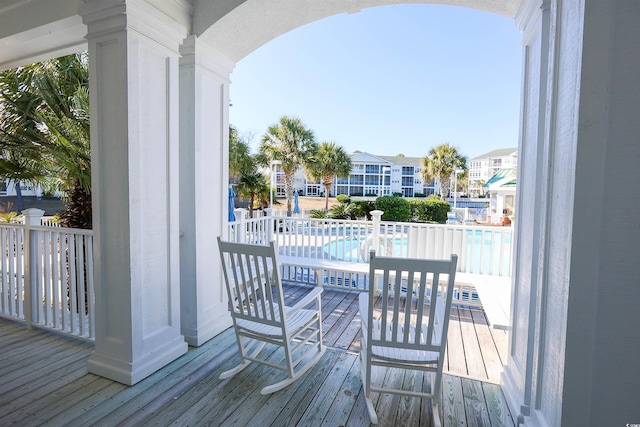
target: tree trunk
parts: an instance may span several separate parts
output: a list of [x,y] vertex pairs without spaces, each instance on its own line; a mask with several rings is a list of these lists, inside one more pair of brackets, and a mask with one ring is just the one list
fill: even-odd
[[330,189],[331,183],[326,183],[325,181],[325,209],[328,210],[329,193]]
[[293,185],[295,176],[293,175],[285,175],[285,196],[287,204],[287,216],[290,217],[292,216],[292,207],[293,189]]
[[19,214],[20,213],[24,210],[24,203],[21,190],[20,181],[16,180],[15,183],[16,197],[16,201],[17,203],[16,210]]

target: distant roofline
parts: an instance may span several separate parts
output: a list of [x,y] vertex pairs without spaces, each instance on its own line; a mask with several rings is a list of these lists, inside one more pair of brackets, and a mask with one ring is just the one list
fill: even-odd
[[518,148],[516,147],[514,148],[507,148],[497,149],[473,158],[473,159],[470,160],[480,160],[495,157],[504,157],[512,155],[518,152]]

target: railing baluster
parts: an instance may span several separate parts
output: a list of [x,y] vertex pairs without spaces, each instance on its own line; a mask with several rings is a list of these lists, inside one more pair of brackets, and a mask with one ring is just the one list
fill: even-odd
[[76,265],[77,260],[76,257],[76,253],[75,236],[69,234],[69,241],[67,249],[68,253],[68,272],[69,276],[67,289],[66,289],[68,301],[71,332],[77,333],[78,315],[77,285],[78,279]]

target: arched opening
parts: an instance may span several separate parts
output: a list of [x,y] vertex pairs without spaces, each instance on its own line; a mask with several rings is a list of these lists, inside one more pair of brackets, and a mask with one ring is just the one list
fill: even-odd
[[[253,136],[252,147],[256,150],[262,134],[284,114],[299,117],[316,135],[318,141],[333,140],[350,154],[357,150],[376,156],[392,157],[402,153],[418,166],[430,149],[444,142],[457,146],[468,160],[499,148],[517,147],[520,106],[521,55],[520,36],[512,20],[494,14],[468,9],[437,5],[391,5],[361,10],[358,14],[340,14],[299,27],[261,46],[238,62],[230,77],[230,123],[239,133],[246,132]],[[484,363],[471,363],[449,371],[498,382],[502,364],[506,364],[508,334],[503,330],[487,329],[487,334],[499,343],[499,351],[483,353]],[[476,343],[467,343],[467,357],[474,358],[472,348],[484,349]],[[471,314],[461,314],[464,327],[474,325]],[[358,196],[359,186],[355,184],[342,186],[354,196]],[[302,180],[300,187],[307,194]]]

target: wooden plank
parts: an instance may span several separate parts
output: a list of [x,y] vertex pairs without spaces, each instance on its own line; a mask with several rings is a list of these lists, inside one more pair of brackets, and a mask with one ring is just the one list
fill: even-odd
[[484,427],[490,425],[490,421],[482,387],[480,382],[471,380],[466,378],[461,378],[463,393],[465,410],[468,426]]
[[[423,398],[420,404],[420,413],[418,425],[422,427],[433,427],[433,399]],[[423,392],[432,392],[433,382],[435,375],[434,373],[423,372]],[[441,384],[439,395],[440,401],[439,412],[437,415],[440,419],[440,423],[442,420],[442,413],[441,415],[442,407],[442,386]]]
[[[202,415],[201,421],[208,424],[214,424],[229,426],[245,426],[250,420],[241,421],[244,415],[244,409],[254,406],[263,407],[270,396],[261,394],[260,390],[266,386],[280,381],[286,378],[286,372],[263,365],[259,365],[255,363],[225,382],[217,396],[221,399],[215,399],[208,407],[209,411]],[[283,352],[274,348],[272,353],[265,354],[267,360],[273,363],[280,364],[284,363],[285,357]]]
[[[378,426],[396,426],[396,417],[400,403],[401,395],[382,393],[378,393],[378,400],[375,406],[378,417]],[[393,368],[386,369],[382,369],[386,371],[383,388],[401,388],[404,380],[404,370]]]
[[346,298],[347,294],[346,292],[331,292],[332,298],[328,300],[326,304],[322,303],[322,317],[323,321],[322,324],[323,336],[326,336],[326,331],[330,330],[334,323],[338,321],[340,317],[340,313],[337,312],[336,309],[342,301]]
[[[234,382],[234,379],[224,380],[219,380],[219,374],[236,366],[240,359],[233,357],[221,364],[193,387],[174,397],[174,402],[171,402],[156,413],[154,417],[145,420],[146,424],[154,425],[152,424],[166,425],[173,423],[176,425],[192,425],[197,423],[203,415],[208,413],[212,404],[218,400],[217,396],[223,393],[223,388],[230,388],[229,384]],[[257,369],[259,365],[254,363],[253,366],[248,367],[243,371],[243,375],[249,374]],[[237,373],[235,381],[241,380],[237,377]]]
[[0,363],[7,364],[14,367],[14,363],[21,363],[28,364],[26,359],[30,358],[32,359],[40,357],[39,355],[48,350],[53,350],[70,345],[68,341],[62,337],[51,334],[47,334],[37,339],[32,337],[23,330],[20,333],[20,339],[12,344],[4,345],[6,340],[2,339],[3,347],[0,356]]
[[[89,375],[84,375],[71,381],[63,381],[55,387],[54,392],[50,393],[41,394],[35,399],[18,399],[14,400],[2,410],[7,412],[2,417],[3,422],[9,424],[13,423],[25,425],[33,425],[37,422],[33,417],[38,417],[42,414],[46,414],[55,404],[57,400],[65,400],[75,391],[98,379],[100,377]],[[31,416],[31,422],[28,421]]]
[[485,400],[488,411],[490,421],[492,426],[514,426],[515,424],[514,420],[510,412],[506,401],[500,386],[496,384],[482,383],[482,387],[484,392]]
[[[349,426],[369,425],[369,417],[366,405],[366,402],[364,394],[364,388],[357,398],[346,425]],[[384,382],[386,370],[378,367],[373,367],[371,375],[371,381],[374,386],[380,386]],[[370,397],[373,403],[374,408],[376,407],[380,394],[376,392],[372,392]],[[361,372],[360,359],[360,355],[358,355],[358,371]],[[361,377],[360,376],[362,382],[362,375]]]
[[475,329],[482,355],[482,359],[484,363],[487,375],[487,379],[491,382],[498,384],[500,381],[500,376],[503,370],[503,366],[490,330],[490,327],[483,312],[478,310],[469,310],[472,316]]
[[463,342],[460,318],[457,307],[452,307],[451,309],[450,320],[447,337],[446,362],[444,368],[449,372],[455,374],[467,375],[468,373],[465,356],[465,350]]
[[[21,366],[20,368],[0,377],[0,395],[5,394],[0,400],[0,403],[6,403],[7,396],[13,398],[20,396],[33,389],[41,389],[41,385],[50,381],[57,375],[55,371],[59,369],[63,372],[75,371],[74,363],[80,362],[86,365],[86,360],[88,357],[88,352],[82,352],[74,348],[70,348],[58,352],[47,359],[40,360],[33,364],[31,368],[28,366]],[[73,366],[67,371],[64,369]]]
[[467,371],[467,375],[468,375],[474,378],[483,379],[487,379],[487,373],[483,361],[479,343],[470,310],[459,308],[458,312],[460,319],[460,325],[464,348]]
[[443,393],[442,405],[443,417],[443,426],[466,426],[467,424],[461,378],[453,375],[443,375],[442,383]]
[[328,330],[325,330],[325,336],[324,341],[326,345],[334,347],[337,341],[348,325],[352,322],[358,311],[357,295],[353,293],[347,293],[345,297],[333,311],[332,314],[335,313],[337,318]]
[[364,393],[362,388],[354,404],[347,420],[345,424],[347,426],[369,426],[370,422],[366,406],[365,398]]
[[[421,415],[421,407],[422,401],[428,401],[431,399],[408,396],[400,396],[399,404],[395,422],[397,426],[404,426],[417,425]],[[423,371],[411,370],[405,370],[404,379],[402,387],[404,390],[419,391],[423,391]]]
[[143,420],[155,411],[172,401],[174,396],[181,394],[193,386],[213,369],[225,361],[235,357],[237,364],[241,361],[237,354],[237,349],[232,346],[227,346],[214,357],[206,353],[202,353],[191,360],[189,364],[185,365],[166,376],[149,388],[128,401],[121,404],[113,411],[97,422],[98,424],[105,423],[133,422]]
[[[359,341],[359,332],[361,328],[361,321],[358,304],[358,298],[356,297],[348,309],[350,314],[349,319],[340,336],[334,343],[334,348],[358,352],[360,348]],[[354,317],[350,317],[352,313]]]
[[[50,419],[56,416],[63,416],[68,409],[75,408],[87,398],[101,391],[105,388],[113,384],[113,381],[96,375],[88,374],[77,380],[57,389],[56,392],[42,397],[26,406],[21,409],[22,414],[19,423],[22,425],[38,425],[44,423],[49,423]],[[121,389],[126,386],[121,385]]]
[[[150,425],[167,425],[187,412],[194,411],[196,407],[200,410],[209,411],[208,406],[213,402],[211,398],[204,402],[204,396],[213,396],[207,393],[220,393],[220,389],[228,382],[218,379],[221,373],[236,366],[240,360],[237,356],[227,357],[235,346],[230,346],[217,356],[215,361],[210,359],[206,364],[194,363],[188,364],[183,368],[190,373],[178,385],[170,388],[150,402],[142,406],[124,421],[130,425],[136,425],[144,422]],[[244,375],[252,372],[259,366],[255,364],[243,370]]]
[[90,414],[93,408],[97,405],[126,389],[126,385],[104,379],[102,379],[108,383],[104,388],[92,390],[90,394],[77,405],[72,408],[70,408],[47,420],[48,425],[68,426],[73,425],[79,425],[71,422],[77,418],[82,418],[86,414]]
[[[331,409],[332,404],[350,373],[351,374],[357,357],[350,355],[341,363],[336,363],[329,374],[319,386],[315,395],[307,407],[304,412],[296,422],[296,425],[319,425],[322,419],[328,414]],[[352,373],[349,382],[353,382],[353,375]]]
[[298,422],[298,425],[327,425],[331,426],[344,425],[351,411],[353,404],[357,398],[361,385],[358,372],[359,365],[357,362],[357,356],[353,355],[349,355],[340,366],[341,369],[333,369],[331,373],[318,390],[315,398],[305,412]]
[[333,351],[327,351],[319,362],[307,373],[297,381],[288,387],[279,392],[270,395],[268,401],[264,406],[258,408],[252,409],[251,413],[259,413],[260,425],[281,425],[288,419],[289,413],[299,406],[305,406],[301,402],[307,399],[311,400],[312,396],[317,393],[318,388],[318,384],[322,384],[333,367],[337,363],[342,363],[346,360],[344,354]]
[[322,360],[303,378],[300,384],[296,384],[296,388],[286,389],[287,398],[283,401],[278,400],[266,418],[264,425],[268,424],[274,426],[296,425],[298,421],[304,414],[318,392],[320,386],[324,381],[327,376],[331,375],[337,365],[341,365],[348,362],[350,356],[346,353],[334,351],[327,351]]
[[493,329],[493,327],[490,331],[497,348],[502,364],[506,365],[508,358],[508,331]]
[[[98,424],[134,424],[155,425],[197,425],[204,424],[247,425],[259,419],[261,425],[294,425],[303,418],[318,424],[368,425],[368,417],[359,378],[359,362],[353,354],[328,350],[320,361],[307,374],[285,389],[268,396],[261,396],[260,388],[273,378],[281,379],[284,374],[276,369],[254,364],[231,380],[218,380],[219,373],[239,362],[234,334],[231,328],[198,348],[190,348],[188,353],[137,384],[129,387],[86,373],[86,361],[93,345],[47,332],[23,329],[23,342],[13,341],[12,349],[20,348],[23,358],[8,354],[0,335],[0,356],[11,362],[0,365],[0,402],[0,419],[5,420],[2,414],[19,424],[85,425]],[[486,423],[490,425],[514,425],[499,386],[444,374],[441,410],[444,425],[458,425]],[[410,398],[373,393],[372,397],[380,412],[381,425],[431,425],[430,399]],[[400,380],[406,387],[418,380],[410,374],[385,376],[385,369],[373,368],[374,381],[379,385]],[[481,312],[469,312],[475,323],[472,337],[482,344],[483,358],[488,337],[483,331]],[[343,316],[336,320],[347,324],[337,340],[350,341],[344,333],[356,323],[355,331],[360,331],[357,314],[347,323]],[[506,347],[507,334],[503,331],[488,328],[497,348],[501,338]],[[339,306],[341,292],[325,291],[326,297],[339,299],[335,306]],[[462,339],[460,321],[452,319],[449,333],[458,325],[458,333]],[[425,390],[430,387],[431,375],[422,375]],[[9,330],[17,331],[15,323],[9,322]],[[337,364],[341,364],[340,375],[334,375]],[[8,323],[0,318],[0,329]],[[448,352],[456,348],[450,340]],[[464,357],[465,344],[459,345]],[[5,385],[5,378],[10,378],[11,385]],[[30,366],[41,368],[34,371]]]
[[184,355],[148,377],[143,381],[111,397],[95,407],[90,413],[77,420],[78,425],[87,424],[109,424],[111,420],[124,419],[165,391],[170,389],[184,377],[189,375],[190,370],[195,370],[210,358],[224,358],[231,347],[236,353],[229,353],[237,355],[237,350],[233,328],[229,328],[218,336],[198,348],[192,348]]

